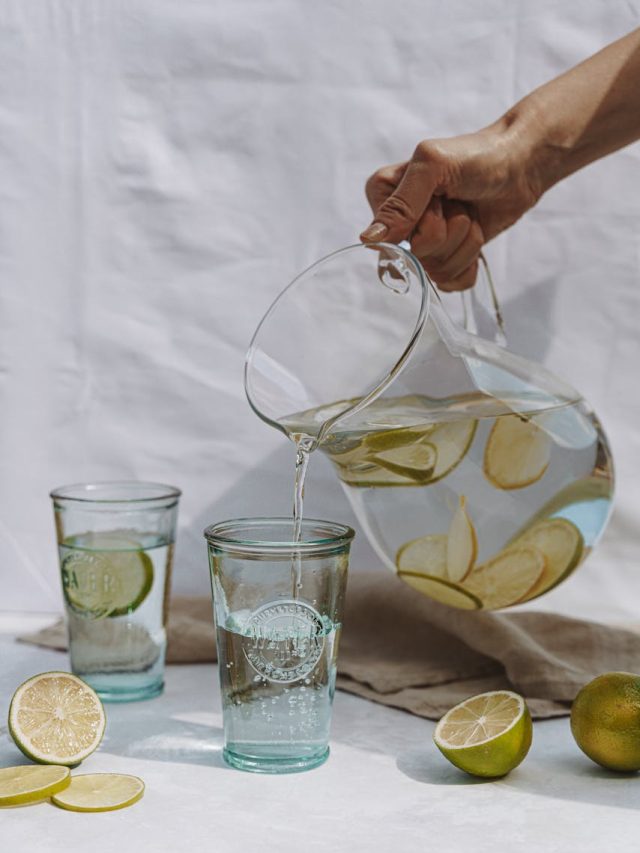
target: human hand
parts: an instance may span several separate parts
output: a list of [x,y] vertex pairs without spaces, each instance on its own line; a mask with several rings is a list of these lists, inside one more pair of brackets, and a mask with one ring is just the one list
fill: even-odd
[[538,199],[542,192],[530,168],[527,141],[517,129],[513,130],[508,116],[494,125],[476,133],[445,139],[422,141],[417,147],[410,161],[382,168],[369,177],[366,187],[367,198],[374,213],[374,221],[360,236],[364,242],[397,242],[406,239],[431,278],[445,291],[462,290],[473,286],[477,273],[479,256],[484,244],[518,220]]

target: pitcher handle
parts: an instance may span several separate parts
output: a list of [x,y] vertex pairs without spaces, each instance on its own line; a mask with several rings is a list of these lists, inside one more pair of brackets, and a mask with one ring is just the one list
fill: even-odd
[[[490,295],[495,317],[496,328],[493,337],[496,344],[505,347],[507,342],[503,317],[489,265],[484,254],[481,252],[479,257],[484,274],[484,278]],[[478,328],[473,305],[472,289],[467,289],[461,293],[463,305],[464,319],[464,327],[466,331],[472,334],[477,334]]]

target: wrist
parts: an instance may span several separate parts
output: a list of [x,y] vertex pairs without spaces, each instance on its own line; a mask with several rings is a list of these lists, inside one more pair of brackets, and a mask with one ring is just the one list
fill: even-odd
[[519,181],[527,185],[536,201],[549,189],[569,173],[567,167],[572,147],[569,136],[550,123],[548,112],[538,100],[535,91],[513,107],[500,119],[509,152],[509,160]]

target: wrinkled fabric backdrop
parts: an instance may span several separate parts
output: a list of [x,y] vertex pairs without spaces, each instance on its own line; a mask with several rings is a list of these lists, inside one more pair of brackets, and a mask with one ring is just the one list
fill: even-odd
[[[362,185],[378,166],[408,158],[419,139],[471,131],[491,122],[523,94],[640,24],[640,0],[397,0],[324,0],[217,0],[1,0],[0,5],[0,610],[58,610],[61,604],[49,490],[58,484],[95,479],[142,478],[177,484],[183,492],[173,591],[209,592],[202,530],[208,522],[241,514],[287,514],[291,505],[293,453],[285,438],[258,421],[245,401],[242,383],[243,356],[252,331],[271,301],[294,274],[325,253],[352,242],[370,219]],[[577,576],[535,606],[596,618],[637,618],[640,613],[640,393],[640,146],[635,145],[596,164],[551,190],[534,211],[489,247],[488,255],[501,296],[512,349],[545,363],[580,389],[601,416],[614,448],[618,478],[616,511],[602,543]],[[305,504],[308,514],[356,522],[326,459],[314,458]],[[361,533],[353,558],[354,571],[378,562]]]

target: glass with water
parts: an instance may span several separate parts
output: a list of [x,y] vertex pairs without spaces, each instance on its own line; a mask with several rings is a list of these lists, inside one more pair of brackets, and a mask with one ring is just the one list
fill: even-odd
[[163,688],[167,617],[173,549],[180,491],[172,486],[137,482],[106,482],[63,486],[52,491],[72,671],[92,686],[104,701],[127,701],[150,698],[161,693]]
[[216,624],[224,730],[224,759],[233,767],[254,772],[275,773],[302,771],[322,764],[329,755],[328,741],[350,545],[354,534],[350,527],[329,522],[303,519],[298,540],[294,535],[291,518],[245,519],[217,523],[206,528]]

